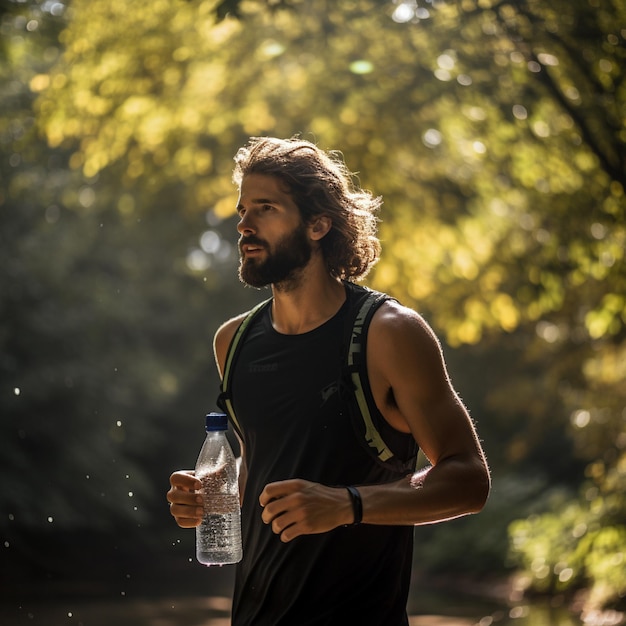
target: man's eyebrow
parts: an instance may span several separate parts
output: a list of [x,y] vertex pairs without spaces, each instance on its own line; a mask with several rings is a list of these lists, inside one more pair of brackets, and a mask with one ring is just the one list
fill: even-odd
[[[259,198],[255,199],[251,199],[248,203],[258,205],[263,204],[278,204],[278,201],[275,200],[270,198]],[[240,202],[237,207],[237,211],[238,210],[244,206]]]

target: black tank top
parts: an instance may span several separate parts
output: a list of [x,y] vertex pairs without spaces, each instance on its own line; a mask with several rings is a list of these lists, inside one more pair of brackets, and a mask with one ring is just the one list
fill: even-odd
[[[273,329],[269,306],[253,321],[232,373],[232,394],[234,409],[243,432],[248,472],[242,514],[244,558],[237,568],[233,608],[233,626],[336,626],[354,623],[375,626],[399,626],[407,624],[406,607],[412,557],[413,527],[361,525],[336,529],[327,533],[302,537],[285,544],[262,522],[259,495],[267,483],[292,478],[301,478],[332,486],[384,483],[399,479],[397,474],[375,462],[356,438],[347,409],[339,392],[344,357],[342,347],[346,316],[353,298],[349,297],[335,316],[316,329],[300,335],[283,335]],[[360,288],[347,285],[349,295]]]

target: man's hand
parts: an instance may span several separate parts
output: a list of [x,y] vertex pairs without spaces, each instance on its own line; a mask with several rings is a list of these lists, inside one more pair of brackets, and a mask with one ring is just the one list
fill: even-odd
[[181,470],[173,473],[170,477],[170,483],[171,487],[167,494],[167,499],[170,504],[170,513],[175,519],[177,524],[183,528],[192,528],[198,526],[201,522],[203,514],[203,496],[198,492],[201,488],[201,483],[194,475],[194,470]]
[[274,533],[278,534],[282,542],[288,542],[300,535],[317,534],[329,531],[339,526],[353,523],[353,513],[350,496],[345,488],[333,488],[301,479],[292,479],[268,484],[259,497],[259,502],[264,509],[262,515],[263,521],[271,526]]

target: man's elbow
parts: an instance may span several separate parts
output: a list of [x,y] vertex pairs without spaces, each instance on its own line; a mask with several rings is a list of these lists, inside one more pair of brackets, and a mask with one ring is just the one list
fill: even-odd
[[468,513],[472,514],[480,512],[484,507],[488,499],[491,488],[491,479],[489,470],[485,462],[477,462],[471,473],[471,478],[468,482],[470,483],[466,492],[468,495]]

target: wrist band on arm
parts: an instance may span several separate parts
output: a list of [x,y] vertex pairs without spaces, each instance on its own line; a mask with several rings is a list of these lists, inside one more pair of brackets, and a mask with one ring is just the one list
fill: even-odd
[[359,492],[356,487],[351,486],[345,487],[348,491],[351,499],[354,515],[354,520],[352,525],[356,525],[361,523],[363,514],[362,500]]

